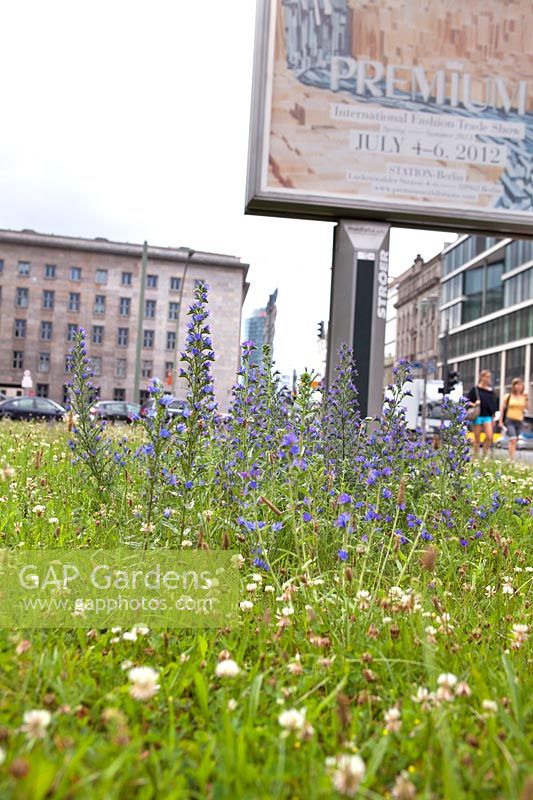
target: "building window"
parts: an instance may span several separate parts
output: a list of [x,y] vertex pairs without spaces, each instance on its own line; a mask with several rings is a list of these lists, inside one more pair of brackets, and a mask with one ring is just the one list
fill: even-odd
[[99,345],[103,344],[104,334],[104,327],[99,325],[93,325],[92,328],[92,343]]
[[15,338],[25,338],[26,332],[26,320],[22,319],[15,319],[14,324],[14,334]]
[[141,374],[143,378],[151,378],[153,374],[153,360],[143,360],[141,364]]
[[166,361],[165,364],[165,374],[168,375],[168,373],[173,371],[174,367],[174,362],[172,361]]
[[52,264],[46,264],[44,268],[44,278],[48,279],[52,279],[56,277],[56,265]]
[[47,384],[41,383],[37,383],[36,386],[36,395],[37,397],[46,398],[48,397],[49,385]]
[[18,263],[18,275],[21,276],[29,276],[30,272],[30,262],[20,261]]
[[40,339],[44,341],[49,341],[52,339],[53,327],[53,323],[49,321],[41,321],[40,326]]
[[103,295],[96,295],[94,301],[93,314],[98,315],[105,315],[105,309],[106,297]]
[[70,280],[73,281],[80,281],[82,272],[81,268],[74,266],[70,268]]
[[4,270],[4,260],[2,259],[0,259],[0,274],[2,274]]
[[129,329],[121,327],[117,331],[117,346],[127,346],[129,337]]
[[130,315],[131,303],[131,299],[126,297],[121,297],[119,301],[119,315],[122,316],[129,317]]
[[12,365],[14,369],[24,369],[24,351],[13,351],[13,358]]
[[520,303],[524,301],[533,299],[533,267],[505,281],[504,291],[505,295],[504,306],[507,307]]
[[97,269],[95,273],[95,282],[99,284],[107,284],[108,276],[108,270],[106,269]]
[[102,362],[101,357],[93,356],[90,360],[92,369],[94,376],[101,376]]
[[53,310],[54,306],[55,292],[51,290],[44,290],[42,297],[42,308],[48,310]]
[[168,319],[171,320],[176,320],[178,319],[179,311],[179,303],[177,302],[169,302]]
[[153,348],[154,342],[154,331],[145,329],[143,332],[143,348]]
[[170,350],[174,350],[176,347],[176,332],[174,331],[167,331],[166,338],[166,349]]
[[144,316],[147,318],[155,318],[156,306],[156,300],[145,300],[145,312]]
[[120,359],[116,359],[115,366],[115,377],[120,378],[125,378],[127,373],[127,360],[123,358],[118,358]]
[[38,362],[37,371],[47,373],[50,369],[50,353],[46,352],[42,353],[42,351],[39,355]]
[[81,297],[80,293],[69,292],[69,296],[68,309],[71,312],[80,312],[80,297]]
[[156,275],[147,275],[146,278],[146,287],[149,288],[153,288],[153,289],[157,288],[158,280],[158,276]]
[[74,341],[76,333],[77,333],[78,329],[78,325],[69,323],[67,326],[67,341]]
[[125,401],[125,389],[123,388],[114,388],[113,391],[113,400],[116,401]]
[[181,286],[181,278],[172,276],[171,278],[170,276],[170,290],[173,291],[179,291]]
[[131,286],[132,284],[132,273],[130,272],[122,272],[121,277],[121,285],[124,286]]
[[17,287],[16,292],[15,303],[16,307],[24,308],[28,308],[29,294],[29,289],[21,287]]
[[62,397],[63,405],[65,406],[69,403],[70,399],[70,388],[67,383],[63,385],[63,390]]

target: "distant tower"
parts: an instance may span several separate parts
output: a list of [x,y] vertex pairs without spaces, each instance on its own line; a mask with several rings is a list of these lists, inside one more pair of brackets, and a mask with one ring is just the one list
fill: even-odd
[[262,363],[262,348],[264,344],[273,345],[275,330],[275,323],[277,311],[276,303],[278,291],[276,288],[275,292],[270,295],[266,308],[256,309],[251,316],[245,322],[245,340],[254,342],[257,348],[253,355],[252,362],[258,364]]

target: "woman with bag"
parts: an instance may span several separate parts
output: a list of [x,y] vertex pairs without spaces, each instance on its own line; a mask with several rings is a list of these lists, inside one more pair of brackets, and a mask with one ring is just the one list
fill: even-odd
[[481,430],[485,432],[485,437],[483,445],[484,454],[488,454],[492,446],[493,438],[493,419],[498,407],[498,403],[495,395],[490,386],[491,380],[491,374],[489,370],[482,370],[479,375],[478,384],[470,390],[467,396],[470,407],[476,407],[478,412],[473,422],[474,442],[474,455],[479,454]]
[[516,450],[518,438],[521,430],[525,412],[528,407],[528,396],[524,392],[524,381],[520,378],[513,378],[511,385],[511,392],[504,395],[503,401],[500,413],[500,418],[507,431],[509,442],[509,460],[513,460]]

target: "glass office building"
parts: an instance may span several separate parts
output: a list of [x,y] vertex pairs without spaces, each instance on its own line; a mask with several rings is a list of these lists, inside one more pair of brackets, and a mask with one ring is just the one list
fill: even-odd
[[484,236],[465,236],[445,249],[443,255],[440,300],[440,339],[447,338],[447,362],[450,368],[458,371],[466,389],[474,384],[481,370],[489,368],[493,377],[493,389],[502,397],[514,377],[523,377],[529,397],[533,396],[532,356],[533,344],[533,240],[517,240]]

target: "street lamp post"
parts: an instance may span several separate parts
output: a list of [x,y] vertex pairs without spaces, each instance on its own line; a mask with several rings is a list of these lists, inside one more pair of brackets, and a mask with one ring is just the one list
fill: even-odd
[[180,290],[178,301],[178,306],[176,318],[176,339],[175,360],[173,372],[172,392],[175,396],[178,374],[178,356],[180,352],[179,343],[179,333],[180,319],[185,283],[189,266],[191,262],[192,258],[196,251],[190,248],[187,248],[187,255],[181,279]]
[[148,246],[146,240],[143,245],[141,265],[141,270],[139,294],[139,300],[136,341],[135,356],[135,365],[133,395],[133,402],[136,403],[140,402],[140,385],[142,340],[144,311],[145,288],[148,258]]
[[428,355],[429,351],[428,344],[428,330],[427,317],[431,309],[436,309],[438,302],[438,296],[429,296],[419,300],[417,306],[419,312],[421,316],[420,323],[420,331],[423,337],[422,361],[423,377],[423,388],[421,418],[421,426],[424,437],[426,435],[427,413],[427,390],[428,368]]

